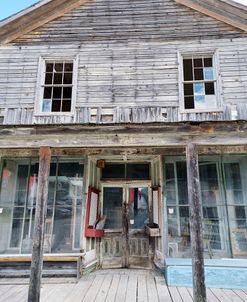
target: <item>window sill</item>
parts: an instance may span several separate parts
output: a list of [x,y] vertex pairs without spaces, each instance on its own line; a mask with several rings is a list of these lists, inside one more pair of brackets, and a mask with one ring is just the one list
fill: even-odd
[[37,112],[39,113],[35,113],[34,116],[36,117],[40,117],[40,116],[44,117],[55,116],[72,116],[76,113],[74,112],[46,112],[48,113],[41,112]]
[[200,114],[201,113],[223,113],[223,109],[218,108],[214,108],[212,109],[205,109],[201,110],[195,109],[181,109],[179,110],[180,114],[196,113]]

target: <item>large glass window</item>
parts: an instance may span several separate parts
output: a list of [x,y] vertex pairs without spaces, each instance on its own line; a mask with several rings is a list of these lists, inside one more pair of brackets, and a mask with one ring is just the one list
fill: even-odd
[[[247,201],[246,190],[243,184],[247,181],[247,157],[239,156],[225,157],[219,158],[201,157],[199,161],[200,185],[201,183],[202,210],[203,216],[202,220],[204,251],[205,258],[240,257],[247,257]],[[167,159],[165,166],[165,191],[168,222],[168,245],[169,255],[173,257],[190,257],[191,253],[189,225],[189,211],[187,194],[186,167],[186,161],[172,157]]]
[[[0,201],[0,253],[30,253],[32,245],[32,238],[36,205],[36,200],[38,173],[38,160],[32,159],[5,159],[3,163],[1,182]],[[83,165],[77,162],[66,162],[56,161],[51,164],[51,171],[49,179],[48,205],[45,232],[44,250],[48,253],[53,252],[64,252],[76,250],[80,248],[81,215],[83,203],[83,196],[82,192],[83,184]]]

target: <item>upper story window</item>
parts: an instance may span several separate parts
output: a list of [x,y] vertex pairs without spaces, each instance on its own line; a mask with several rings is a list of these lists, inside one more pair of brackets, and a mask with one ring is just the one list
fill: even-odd
[[217,78],[217,63],[216,56],[211,54],[206,54],[204,55],[184,55],[180,57],[181,63],[181,105],[182,109],[186,110],[199,111],[211,111],[219,109],[219,82]]
[[72,113],[74,108],[76,88],[76,82],[77,60],[68,60],[70,59],[62,60],[50,60],[42,59],[40,79],[40,85],[41,89],[38,96],[38,113],[44,114],[59,113]]

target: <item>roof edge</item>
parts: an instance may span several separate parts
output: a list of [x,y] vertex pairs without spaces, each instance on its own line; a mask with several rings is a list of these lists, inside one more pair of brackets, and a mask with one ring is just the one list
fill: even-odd
[[235,2],[231,0],[206,0],[202,1],[196,0],[175,0],[175,2],[179,3],[199,12],[214,18],[227,24],[247,32],[247,21],[246,17],[247,11],[247,7],[239,3]]
[[50,21],[62,16],[66,13],[80,6],[85,4],[91,0],[43,0],[16,14],[0,22],[0,44],[6,44],[12,41],[21,35],[29,32],[45,24]]

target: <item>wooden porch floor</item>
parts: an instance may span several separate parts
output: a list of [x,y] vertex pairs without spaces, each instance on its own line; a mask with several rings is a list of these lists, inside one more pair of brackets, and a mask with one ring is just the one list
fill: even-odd
[[[117,269],[115,270],[100,270],[83,277],[78,281],[72,278],[48,278],[44,279],[41,291],[41,302],[91,302],[95,301],[100,302],[123,302],[121,301],[131,302],[192,302],[192,289],[183,287],[167,287],[164,278],[154,271],[142,270],[131,270]],[[0,302],[23,302],[27,300],[28,283],[28,279],[0,279]],[[207,300],[211,302],[247,302],[247,290],[207,289]]]

